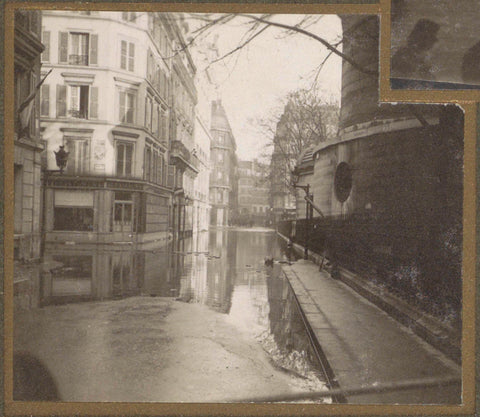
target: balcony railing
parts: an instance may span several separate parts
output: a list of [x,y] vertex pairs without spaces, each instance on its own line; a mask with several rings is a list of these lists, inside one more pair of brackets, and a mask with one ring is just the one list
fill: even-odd
[[70,56],[69,54],[69,64],[72,65],[88,65],[88,54],[82,55],[71,54]]
[[87,119],[87,112],[86,110],[82,110],[72,109],[67,112],[69,113],[70,117],[74,118]]

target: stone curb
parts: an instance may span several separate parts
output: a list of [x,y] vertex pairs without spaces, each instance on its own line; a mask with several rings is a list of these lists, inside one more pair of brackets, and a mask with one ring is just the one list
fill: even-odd
[[[461,332],[454,329],[446,325],[439,320],[406,303],[406,302],[379,288],[367,280],[343,268],[339,268],[340,274],[340,280],[388,314],[393,318],[407,327],[427,342],[445,354],[456,363],[461,364]],[[308,257],[310,261],[318,265],[322,262],[323,257],[315,253],[310,253]],[[303,255],[304,249],[300,244],[294,244],[293,247],[296,252]],[[288,238],[277,232],[280,237],[288,241]]]

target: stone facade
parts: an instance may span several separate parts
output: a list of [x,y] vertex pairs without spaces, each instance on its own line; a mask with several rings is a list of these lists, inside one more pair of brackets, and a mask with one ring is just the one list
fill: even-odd
[[38,95],[34,95],[37,85],[40,81],[40,55],[43,50],[41,39],[41,29],[42,23],[40,11],[31,11],[17,10],[15,14],[15,22],[14,45],[15,49],[14,62],[15,116],[14,151],[14,254],[15,260],[29,261],[38,260],[41,255],[41,220],[42,216],[41,205],[42,197],[41,176],[43,143],[40,138],[40,133],[38,121],[40,103]]
[[269,193],[270,189],[269,178],[266,165],[261,163],[256,160],[251,161],[239,161],[238,174],[238,215],[235,221],[241,225],[266,225],[270,219],[270,210]]
[[230,223],[231,217],[237,208],[238,188],[237,170],[236,143],[225,110],[222,105],[220,99],[212,102],[211,113],[212,111],[211,132],[212,140],[210,153],[212,170],[210,176],[210,199],[211,207],[210,224],[216,226],[226,226]]
[[[43,36],[46,49],[42,56],[43,72],[53,69],[42,89],[41,116],[42,135],[47,144],[46,201],[46,240],[54,242],[70,241],[83,242],[166,242],[175,231],[178,236],[184,223],[179,217],[185,212],[185,188],[192,189],[184,174],[192,164],[190,151],[193,146],[193,116],[196,97],[192,79],[195,70],[187,55],[178,53],[172,60],[174,46],[182,44],[183,38],[174,18],[166,13],[150,13],[94,11],[88,12],[44,11]],[[62,145],[69,154],[65,173],[58,173],[54,153]]]

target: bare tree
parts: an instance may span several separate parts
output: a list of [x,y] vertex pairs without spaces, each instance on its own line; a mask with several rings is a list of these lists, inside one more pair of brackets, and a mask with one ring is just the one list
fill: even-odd
[[337,135],[339,114],[339,107],[337,103],[327,103],[316,94],[309,90],[301,89],[288,94],[286,98],[286,104],[280,117],[272,117],[256,121],[257,128],[262,131],[269,139],[264,150],[264,157],[270,157],[272,161],[270,165],[271,169],[270,176],[272,183],[287,189],[290,185],[290,176],[302,153],[312,146],[333,138]]
[[277,28],[283,30],[284,36],[289,36],[293,34],[304,36],[314,40],[318,42],[329,51],[328,55],[319,66],[318,71],[320,71],[328,58],[333,54],[338,56],[343,60],[349,63],[358,70],[371,76],[378,77],[378,70],[370,70],[357,63],[354,59],[341,51],[338,47],[342,42],[342,38],[336,39],[333,43],[327,40],[313,31],[313,26],[321,20],[322,15],[299,15],[299,19],[297,23],[293,24],[288,24],[279,20],[278,15],[270,14],[259,14],[233,13],[228,14],[190,13],[191,14],[182,15],[181,19],[187,19],[194,23],[195,29],[191,30],[188,43],[180,48],[178,52],[189,46],[193,45],[206,37],[217,28],[236,21],[240,22],[246,27],[243,35],[239,38],[237,46],[232,49],[221,56],[216,57],[210,64],[220,61],[234,54],[242,49],[268,29],[273,28]]

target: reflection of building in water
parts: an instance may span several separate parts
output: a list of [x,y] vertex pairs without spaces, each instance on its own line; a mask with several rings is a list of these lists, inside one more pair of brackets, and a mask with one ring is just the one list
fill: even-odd
[[149,295],[169,297],[177,296],[180,288],[180,275],[183,269],[184,257],[174,254],[163,246],[151,251],[139,251],[123,246],[96,247],[81,245],[70,246],[48,245],[45,252],[44,272],[41,280],[40,303],[44,304],[106,299],[139,295]]
[[219,229],[210,232],[210,256],[207,266],[207,305],[216,310],[223,313],[228,313],[231,306],[231,300],[233,288],[233,284],[235,279],[235,270],[229,265],[235,265],[235,257],[227,258],[232,255],[231,251],[228,247],[234,245],[234,241],[230,241],[231,236],[226,230]]
[[196,303],[207,304],[208,285],[207,276],[207,256],[209,240],[209,236],[208,232],[201,232],[193,235],[192,239],[186,242],[191,242],[191,248],[189,248],[187,252],[193,252],[187,256],[190,263],[190,265],[184,269],[181,280],[180,295],[181,299],[187,301],[191,301]]

